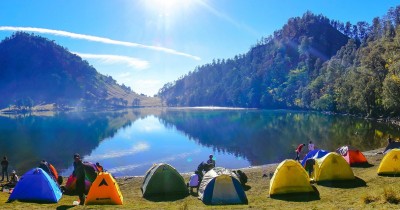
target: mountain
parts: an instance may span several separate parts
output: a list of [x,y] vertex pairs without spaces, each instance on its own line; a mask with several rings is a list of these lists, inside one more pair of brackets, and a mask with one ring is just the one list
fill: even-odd
[[310,12],[305,13],[302,17],[291,18],[280,30],[274,32],[272,36],[262,39],[246,53],[226,60],[215,60],[211,63],[198,67],[192,72],[171,83],[165,84],[158,94],[168,106],[229,106],[259,108],[269,109],[274,108],[281,108],[330,111],[344,113],[359,114],[365,116],[380,116],[385,115],[398,116],[400,112],[400,43],[400,6],[391,9],[381,18],[375,17],[371,24],[361,21],[354,25],[349,22],[343,23],[329,19],[321,15],[315,15]]
[[59,107],[71,106],[75,107],[79,106],[92,108],[97,107],[101,108],[110,107],[119,107],[145,105],[156,100],[135,93],[125,86],[117,84],[115,80],[110,76],[105,76],[99,73],[86,61],[54,42],[42,37],[22,32],[18,32],[9,37],[5,38],[0,44],[0,94],[2,98],[0,101],[0,108],[8,107],[12,105],[29,107],[41,104],[54,104]]
[[275,32],[273,36],[264,38],[245,54],[236,56],[232,59],[214,61],[213,63],[198,67],[195,71],[178,80],[173,83],[167,84],[160,90],[159,94],[170,106],[198,106],[210,105],[267,108],[279,108],[293,107],[298,103],[297,98],[301,97],[299,91],[307,85],[310,81],[318,76],[320,66],[346,44],[349,38],[332,26],[329,19],[321,15],[317,16],[309,12],[300,17],[292,18],[285,24],[281,30]]

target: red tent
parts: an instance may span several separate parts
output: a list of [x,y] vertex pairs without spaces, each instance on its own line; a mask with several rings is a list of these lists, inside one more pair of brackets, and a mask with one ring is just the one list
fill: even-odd
[[337,148],[337,153],[341,154],[345,159],[351,166],[359,165],[368,163],[368,162],[364,155],[357,149],[353,148],[349,146],[343,146],[338,149]]

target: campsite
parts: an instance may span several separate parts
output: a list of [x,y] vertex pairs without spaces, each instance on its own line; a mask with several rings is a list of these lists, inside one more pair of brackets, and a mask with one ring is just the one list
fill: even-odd
[[[300,195],[287,195],[274,197],[269,195],[270,185],[270,176],[263,177],[263,173],[274,173],[279,164],[273,164],[264,166],[242,169],[248,175],[248,181],[244,188],[248,200],[248,204],[225,205],[207,205],[197,198],[196,190],[185,197],[169,197],[165,199],[151,199],[143,198],[141,188],[145,177],[141,176],[129,177],[119,177],[116,179],[123,197],[123,205],[97,205],[75,206],[71,204],[77,200],[77,196],[64,195],[57,203],[36,203],[15,201],[6,204],[9,194],[4,192],[0,192],[0,201],[2,208],[13,209],[67,209],[71,208],[76,209],[210,209],[292,209],[397,209],[400,202],[400,186],[399,177],[389,175],[387,176],[378,176],[377,171],[383,155],[375,153],[383,151],[383,149],[365,152],[364,153],[370,165],[369,167],[352,167],[355,176],[355,180],[348,182],[327,183],[323,184],[314,183],[311,185],[319,191],[317,195],[306,194]],[[190,174],[182,174],[185,182],[189,181]]]

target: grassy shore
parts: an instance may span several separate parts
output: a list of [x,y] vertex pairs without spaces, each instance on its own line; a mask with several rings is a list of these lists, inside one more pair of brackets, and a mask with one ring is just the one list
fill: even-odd
[[[74,196],[63,195],[62,199],[56,204],[42,204],[18,202],[6,203],[9,193],[0,192],[0,207],[3,209],[67,209],[71,208],[78,209],[183,209],[207,209],[205,208],[217,209],[324,209],[400,209],[400,177],[390,177],[378,176],[376,172],[380,162],[383,158],[383,154],[375,154],[375,151],[365,153],[372,167],[358,168],[353,168],[354,173],[357,178],[356,181],[349,182],[331,185],[322,185],[314,184],[320,196],[296,195],[298,196],[285,196],[278,198],[269,198],[269,192],[270,178],[262,176],[265,171],[268,174],[275,171],[277,164],[272,164],[267,166],[244,169],[249,178],[246,189],[246,193],[249,201],[249,205],[236,205],[208,206],[203,204],[201,200],[198,200],[195,194],[179,200],[164,200],[150,201],[142,198],[140,188],[143,181],[143,177],[130,177],[117,179],[124,198],[124,205],[120,206],[105,205],[103,206],[73,206],[72,203],[79,198]],[[189,175],[183,175],[186,181],[189,179]]]

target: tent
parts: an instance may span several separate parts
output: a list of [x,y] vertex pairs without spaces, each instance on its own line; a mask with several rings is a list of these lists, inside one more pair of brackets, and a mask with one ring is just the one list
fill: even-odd
[[392,141],[392,142],[388,144],[383,153],[385,154],[389,152],[391,150],[396,148],[399,149],[400,147],[400,142],[396,141]]
[[110,173],[104,172],[100,172],[95,181],[93,182],[85,202],[85,205],[96,204],[107,204],[122,205],[123,203],[123,197],[116,181],[111,175]]
[[314,159],[321,158],[330,152],[327,152],[329,151],[319,149],[315,149],[315,150],[310,151],[304,158],[301,163],[301,164],[304,168],[307,159],[312,158]]
[[330,152],[325,156],[319,159],[316,159],[316,163],[314,169],[314,173],[313,171],[315,181],[324,181],[345,180],[351,180],[355,179],[355,177],[352,170],[350,166],[342,156],[334,152]]
[[99,173],[98,169],[94,163],[88,162],[83,162],[83,164],[85,172],[85,176],[87,177],[84,177],[92,183],[96,178],[98,173]]
[[240,182],[235,174],[231,171],[227,169],[219,167],[215,167],[206,173],[203,178],[198,191],[199,197],[205,204],[247,204],[248,202],[247,197]]
[[400,149],[393,149],[385,155],[382,160],[377,171],[378,175],[400,175]]
[[288,159],[280,163],[276,169],[274,174],[270,182],[270,188],[269,195],[283,194],[294,193],[315,192],[310,183],[308,174],[305,170],[297,161]]
[[349,146],[343,146],[337,149],[337,153],[341,154],[345,159],[350,166],[361,165],[359,164],[364,164],[368,163],[368,162],[364,155],[359,150]]
[[60,189],[54,180],[44,171],[40,168],[34,168],[23,175],[12,192],[8,200],[11,201],[15,200],[24,201],[42,202],[57,203],[60,199],[62,197],[62,193]]
[[141,188],[143,195],[143,197],[158,196],[181,195],[188,195],[188,189],[182,176],[178,172],[178,171],[169,164],[162,163],[156,164],[151,167],[147,172],[143,183]]

